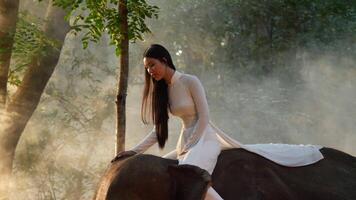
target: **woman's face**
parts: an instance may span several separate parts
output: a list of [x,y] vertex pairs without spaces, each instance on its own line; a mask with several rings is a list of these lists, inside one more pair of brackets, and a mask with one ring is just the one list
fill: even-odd
[[158,81],[162,79],[164,77],[166,70],[165,68],[167,67],[164,63],[159,60],[154,58],[144,57],[143,61],[145,69],[156,81]]

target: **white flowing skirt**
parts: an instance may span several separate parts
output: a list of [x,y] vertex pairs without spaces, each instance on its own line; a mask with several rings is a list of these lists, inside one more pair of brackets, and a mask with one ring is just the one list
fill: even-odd
[[180,156],[176,156],[176,151],[171,152],[163,157],[168,158],[177,158],[180,164],[189,164],[194,165],[206,170],[207,170],[211,175],[216,164],[219,155],[222,149],[237,148],[242,148],[246,150],[257,154],[278,164],[289,167],[294,167],[310,165],[324,158],[320,151],[323,146],[315,145],[305,145],[283,144],[243,144],[230,137],[210,122],[200,139],[188,152]]

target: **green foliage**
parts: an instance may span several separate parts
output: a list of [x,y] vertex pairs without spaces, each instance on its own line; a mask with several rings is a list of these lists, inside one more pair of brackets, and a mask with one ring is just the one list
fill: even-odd
[[59,46],[58,42],[52,39],[48,38],[40,28],[43,25],[41,21],[29,15],[25,11],[19,14],[16,31],[14,37],[14,43],[12,51],[12,59],[14,60],[14,64],[10,68],[8,80],[10,84],[18,86],[21,82],[21,77],[24,71],[28,65],[34,62],[34,58],[39,58],[46,55],[48,48],[54,48],[59,50]]
[[[100,80],[109,79],[115,80],[115,75],[111,70],[116,68],[107,63],[109,59],[104,56],[107,45],[102,43],[94,44],[95,48],[84,51],[77,51],[77,47],[82,42],[76,38],[68,38],[68,48],[64,48],[61,53],[63,59],[60,65],[70,67],[59,67],[58,73],[47,85],[37,109],[31,119],[32,123],[28,127],[18,151],[15,166],[18,179],[16,183],[16,190],[22,198],[18,197],[17,199],[64,199],[72,200],[92,198],[98,178],[112,154],[102,154],[102,149],[110,147],[112,141],[111,134],[106,132],[101,129],[107,119],[114,119],[115,97],[115,89],[107,89],[111,88],[106,81],[100,83]],[[94,157],[91,152],[97,152]],[[40,192],[36,188],[41,188]],[[115,81],[109,82],[115,84]]]
[[[244,29],[238,30],[241,34],[247,37],[251,36],[256,37],[255,41],[259,48],[268,45],[278,52],[300,47],[307,48],[312,47],[316,45],[322,48],[327,46],[335,41],[348,35],[354,33],[356,26],[355,27],[356,15],[355,4],[352,6],[349,1],[338,1],[334,0],[316,1],[279,0],[267,1],[256,0],[254,1],[242,1],[236,5],[240,12],[241,20],[237,21]],[[261,31],[256,31],[256,29],[262,29]],[[258,41],[264,41],[259,44]]]
[[164,38],[166,43],[173,44],[171,48],[177,51],[182,50],[183,54],[176,59],[187,59],[179,62],[185,62],[189,65],[193,65],[195,70],[201,66],[199,70],[192,73],[198,73],[208,68],[214,68],[214,63],[244,70],[249,71],[253,74],[265,74],[277,68],[284,68],[293,67],[290,63],[297,63],[298,55],[305,50],[319,52],[331,51],[336,53],[355,51],[356,27],[356,2],[331,0],[318,1],[296,0],[252,0],[248,1],[236,0],[224,0],[220,1],[208,0],[191,1],[187,0],[181,0],[162,7],[165,12],[161,14],[164,21],[152,25],[152,30],[161,30],[163,25],[167,33],[158,37]]
[[[122,32],[120,29],[120,24],[121,20],[119,15],[118,6],[118,0],[84,0],[54,0],[54,5],[58,6],[69,11],[66,17],[67,20],[73,18],[72,29],[76,35],[79,31],[86,31],[82,39],[82,43],[85,50],[88,46],[89,41],[98,42],[104,32],[109,34],[111,40],[110,45],[115,45],[117,54],[119,56],[120,48],[120,43],[122,39]],[[145,23],[146,18],[158,17],[158,7],[147,4],[145,0],[127,0],[128,14],[129,40],[134,42],[138,39],[143,41],[143,33],[151,32]]]

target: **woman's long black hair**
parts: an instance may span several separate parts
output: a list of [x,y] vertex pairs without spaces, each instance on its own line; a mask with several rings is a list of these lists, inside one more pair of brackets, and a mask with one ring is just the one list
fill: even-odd
[[[168,111],[169,105],[168,90],[168,86],[166,82],[162,79],[157,81],[151,77],[147,70],[145,70],[145,83],[143,93],[141,112],[141,116],[143,123],[147,124],[148,122],[147,117],[149,117],[148,113],[151,113],[151,118],[155,126],[156,134],[160,149],[164,147],[167,139],[168,139],[168,118],[169,120]],[[166,65],[174,70],[176,70],[171,57],[167,49],[162,46],[158,44],[153,44],[144,51],[143,57],[152,58],[157,59],[166,64]]]

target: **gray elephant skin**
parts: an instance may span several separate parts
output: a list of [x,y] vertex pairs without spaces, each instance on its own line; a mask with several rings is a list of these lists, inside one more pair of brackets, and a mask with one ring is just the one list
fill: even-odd
[[332,148],[322,148],[321,152],[325,158],[314,164],[301,167],[284,167],[246,150],[240,148],[224,150],[220,153],[217,164],[211,177],[208,172],[198,167],[190,165],[177,165],[177,160],[166,159],[148,154],[140,154],[121,159],[109,164],[98,185],[94,200],[203,200],[207,189],[211,185],[226,200],[342,200],[356,200],[356,158],[350,155]]

